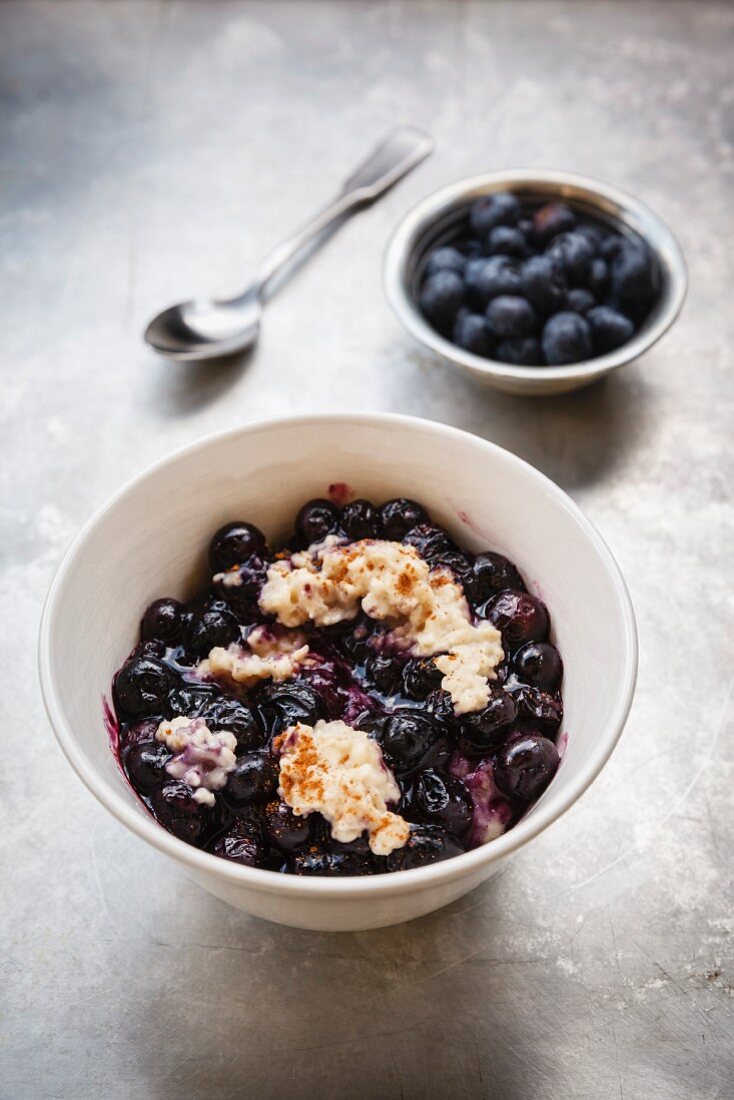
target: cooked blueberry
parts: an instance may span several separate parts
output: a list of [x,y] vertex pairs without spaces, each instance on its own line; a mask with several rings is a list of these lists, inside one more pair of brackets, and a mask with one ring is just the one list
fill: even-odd
[[405,694],[412,699],[420,701],[425,700],[432,691],[439,689],[444,675],[438,668],[432,658],[419,658],[408,662],[403,671],[403,682]]
[[404,846],[393,851],[387,858],[387,869],[392,872],[412,869],[424,866],[461,854],[464,850],[458,840],[439,826],[433,825],[416,825],[411,830],[410,837]]
[[176,643],[180,638],[182,633],[184,620],[184,610],[182,606],[176,599],[164,598],[152,602],[144,613],[141,625],[141,637],[146,640],[158,640],[170,645]]
[[543,361],[541,346],[537,337],[529,336],[502,340],[496,345],[495,358],[499,361],[515,365],[536,366],[541,365]]
[[594,254],[594,250],[585,236],[574,231],[555,236],[548,247],[547,254],[558,262],[569,283],[576,286],[585,284],[589,276]]
[[200,713],[212,731],[225,731],[234,734],[237,740],[238,750],[259,748],[264,742],[265,735],[250,707],[239,700],[226,696],[207,701]]
[[163,642],[157,639],[140,641],[135,647],[130,657],[153,657],[161,659],[165,656],[166,646]]
[[522,292],[528,300],[542,312],[551,313],[563,307],[567,291],[567,282],[561,266],[553,256],[545,254],[532,257],[525,262],[520,273],[520,283]]
[[467,265],[464,276],[469,304],[476,310],[483,310],[492,299],[501,295],[512,295],[520,293],[520,263],[516,259],[504,256],[494,256],[487,259],[472,260]]
[[213,572],[223,572],[255,555],[262,555],[266,546],[264,534],[254,525],[241,521],[236,521],[225,525],[218,530],[212,539],[209,550],[209,560]]
[[529,249],[527,241],[520,229],[508,226],[497,226],[489,232],[487,243],[487,251],[489,255],[505,255],[523,259],[529,255]]
[[517,569],[511,561],[501,554],[489,551],[477,555],[474,560],[472,568],[472,577],[468,584],[468,593],[473,602],[478,605],[483,603],[492,596],[505,589],[510,588],[518,590],[524,590],[525,586]]
[[326,711],[323,700],[308,684],[298,681],[285,682],[281,684],[271,681],[264,684],[257,692],[256,699],[267,718],[270,732],[275,733],[298,722],[313,726],[317,721],[326,717]]
[[240,755],[234,768],[229,774],[224,792],[224,798],[231,805],[237,807],[244,806],[251,802],[260,802],[274,797],[277,791],[279,779],[279,771],[277,759],[268,751],[252,751]]
[[456,837],[461,837],[468,829],[472,820],[473,802],[465,785],[459,779],[433,769],[428,769],[421,772],[416,778],[409,800],[409,813],[419,821],[440,826]]
[[160,824],[180,839],[193,844],[200,842],[213,817],[211,808],[195,800],[193,790],[184,782],[172,780],[157,788],[151,795],[151,802],[154,813]]
[[602,297],[607,287],[609,275],[607,263],[600,257],[596,257],[592,262],[588,282],[589,289],[598,301]]
[[225,602],[236,614],[240,614],[247,618],[251,618],[254,612],[263,587],[266,582],[269,563],[258,555],[253,555],[232,569],[224,573],[214,584],[217,597]]
[[573,230],[576,225],[576,217],[572,209],[563,203],[550,203],[536,210],[533,219],[533,224],[536,238],[543,245],[559,234]]
[[199,717],[207,706],[214,700],[221,697],[219,688],[214,685],[206,684],[195,684],[184,682],[173,689],[168,696],[166,711],[167,716],[172,717],[182,716],[191,717]]
[[570,311],[585,315],[596,305],[596,300],[590,291],[579,287],[574,287],[567,293],[566,308]]
[[496,226],[511,226],[516,225],[521,215],[521,206],[519,201],[511,192],[498,192],[476,199],[472,204],[469,214],[470,225],[474,233],[479,237],[484,238]]
[[417,524],[406,533],[403,540],[407,545],[413,546],[426,561],[432,562],[442,555],[457,548],[455,543],[444,529],[436,525],[427,522]]
[[211,606],[199,614],[192,617],[187,630],[187,647],[201,656],[208,654],[215,647],[226,647],[240,638],[240,627],[233,613],[219,602],[215,606]]
[[633,323],[628,318],[618,311],[608,306],[601,305],[595,307],[589,311],[586,318],[590,326],[595,351],[600,354],[611,351],[624,344],[631,338],[635,331]]
[[433,250],[428,256],[424,271],[424,277],[428,277],[439,271],[448,270],[462,274],[466,263],[466,257],[454,247],[444,246]]
[[377,509],[369,500],[357,499],[345,505],[342,510],[341,525],[346,536],[351,540],[359,540],[371,538],[379,538],[381,533],[381,523]]
[[451,326],[464,300],[464,283],[459,274],[450,270],[439,270],[424,281],[419,294],[419,305],[422,313],[438,330],[446,330]]
[[453,331],[453,342],[462,348],[474,354],[490,358],[495,348],[495,340],[486,320],[482,315],[462,309],[457,317]]
[[294,853],[288,861],[288,868],[293,874],[311,876],[343,876],[373,874],[375,869],[369,848],[356,842],[352,845],[330,844],[325,845],[315,845]]
[[448,749],[443,737],[443,732],[440,725],[426,714],[401,711],[389,717],[382,731],[381,744],[388,764],[399,774],[407,774],[421,767],[436,763],[448,756]]
[[390,695],[396,691],[401,682],[402,666],[394,659],[384,654],[377,654],[368,659],[366,666],[366,675],[371,684],[382,694]]
[[121,712],[132,717],[141,717],[162,714],[168,694],[174,685],[176,677],[172,670],[158,658],[145,656],[133,658],[125,663],[115,677],[113,692],[116,708]]
[[530,725],[546,736],[551,736],[555,734],[563,719],[563,705],[559,697],[531,686],[522,685],[513,689],[512,693],[517,709],[518,719],[526,725]]
[[384,536],[387,540],[400,541],[415,526],[428,522],[428,516],[424,508],[415,501],[405,498],[399,498],[385,502],[379,510],[384,532]]
[[310,838],[310,829],[308,816],[297,816],[286,803],[277,798],[267,803],[265,810],[264,829],[267,839],[283,851],[289,852],[306,844]]
[[456,720],[452,696],[441,687],[432,691],[426,699],[425,704],[426,713],[430,715],[441,724],[444,728],[451,729],[455,728]]
[[475,750],[484,752],[490,750],[505,738],[514,724],[517,713],[515,703],[511,695],[504,691],[500,690],[493,693],[485,707],[478,711],[471,712],[462,716],[461,727],[461,737]]
[[562,676],[562,663],[560,655],[555,646],[546,642],[530,642],[524,646],[515,654],[513,665],[515,674],[520,681],[538,688],[544,691],[553,691],[558,687]]
[[579,362],[589,358],[593,353],[591,330],[585,318],[576,313],[565,311],[556,314],[547,321],[542,334],[542,347],[547,362],[552,365],[558,365]]
[[495,763],[494,776],[497,785],[506,795],[528,801],[536,799],[546,788],[557,770],[560,759],[555,745],[546,738],[531,734],[527,734],[512,740],[500,751]]
[[654,294],[654,276],[649,254],[645,248],[625,240],[611,262],[611,288],[616,299],[623,307],[627,305],[642,310],[646,309]]
[[127,773],[136,789],[142,792],[148,792],[166,779],[165,765],[171,758],[171,754],[163,743],[154,740],[134,743],[123,753],[123,759]]
[[524,297],[518,296],[502,295],[493,299],[486,308],[486,316],[491,330],[500,338],[515,338],[531,335],[538,328],[538,316],[530,303]]
[[338,532],[340,525],[340,514],[336,506],[326,499],[315,499],[306,503],[299,511],[295,523],[295,529],[297,537],[302,544],[306,546],[323,541],[328,535]]
[[246,866],[255,867],[262,865],[266,855],[264,846],[256,837],[247,832],[234,829],[218,839],[212,849],[214,855]]
[[531,641],[540,641],[546,638],[549,626],[548,614],[544,604],[536,597],[526,592],[508,589],[494,596],[486,606],[485,615],[501,633],[504,647],[512,651]]

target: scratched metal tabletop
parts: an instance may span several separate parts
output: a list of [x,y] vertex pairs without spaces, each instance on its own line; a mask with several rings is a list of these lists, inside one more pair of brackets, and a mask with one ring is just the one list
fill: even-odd
[[[0,258],[2,499],[0,661],[2,671],[0,1095],[10,1098],[314,1098],[678,1098],[734,1096],[734,840],[731,678],[733,317],[731,299],[734,73],[734,7],[726,2],[504,3],[274,0],[6,2],[0,8]],[[372,933],[329,935],[289,930],[252,919],[207,896],[104,812],[65,764],[42,711],[35,666],[37,623],[45,591],[68,540],[96,506],[145,464],[206,433],[270,415],[323,409],[408,412],[458,425],[511,449],[550,475],[580,503],[608,540],[630,585],[642,639],[639,689],[621,745],[590,792],[495,879],[449,908],[414,923]],[[478,390],[416,349],[392,317],[381,289],[381,263],[387,236],[408,207],[437,187],[469,173],[514,166],[559,167],[607,179],[646,200],[678,233],[690,264],[690,296],[678,325],[650,354],[603,385],[557,400],[525,401]],[[141,326],[156,307],[192,293],[236,289],[268,247],[320,204],[372,141],[398,118],[426,127],[437,140],[435,155],[376,206],[349,223],[271,304],[258,352],[244,362],[210,372],[160,362],[140,343]]]

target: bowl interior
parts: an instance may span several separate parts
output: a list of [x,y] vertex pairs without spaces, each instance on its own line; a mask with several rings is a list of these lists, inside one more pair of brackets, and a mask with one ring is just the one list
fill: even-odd
[[135,643],[140,615],[152,598],[167,595],[184,598],[204,579],[208,538],[220,524],[237,517],[255,522],[274,541],[288,535],[297,508],[308,498],[326,493],[330,484],[344,482],[358,494],[380,501],[399,495],[417,498],[464,544],[474,550],[494,548],[515,559],[530,587],[547,602],[552,617],[554,638],[564,656],[567,747],[560,770],[547,792],[515,830],[520,830],[550,801],[560,801],[596,760],[599,767],[614,744],[624,719],[634,676],[634,629],[623,583],[609,553],[590,525],[557,487],[515,456],[479,439],[439,425],[397,417],[324,417],[264,424],[216,437],[168,459],[118,494],[82,533],[62,566],[49,597],[42,634],[41,665],[47,703],[63,745],[83,777],[108,806],[121,799],[157,830],[119,772],[103,719],[103,701],[114,673]]

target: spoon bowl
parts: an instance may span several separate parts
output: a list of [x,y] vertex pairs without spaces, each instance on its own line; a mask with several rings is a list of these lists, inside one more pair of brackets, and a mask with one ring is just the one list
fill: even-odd
[[174,361],[197,361],[221,357],[244,351],[255,344],[259,335],[262,306],[258,295],[254,293],[235,300],[218,300],[194,299],[167,308],[150,321],[145,332],[145,339],[149,345],[162,355]]

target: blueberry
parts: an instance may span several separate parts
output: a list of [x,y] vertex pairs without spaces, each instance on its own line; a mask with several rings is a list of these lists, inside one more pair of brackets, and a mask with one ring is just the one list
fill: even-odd
[[447,757],[448,751],[441,726],[428,714],[399,711],[388,718],[383,728],[380,740],[388,764],[399,774],[408,774],[421,767],[440,762]]
[[645,248],[624,240],[611,262],[611,286],[614,297],[620,305],[634,307],[638,315],[646,309],[654,295],[654,276],[649,254]]
[[263,843],[249,832],[236,826],[226,834],[218,839],[212,849],[213,854],[221,858],[247,866],[254,867],[261,866],[265,860],[266,852]]
[[315,845],[293,854],[288,861],[288,869],[292,874],[310,876],[328,876],[332,877],[371,874],[375,873],[375,866],[368,846],[359,840],[350,844],[327,843]]
[[619,233],[609,233],[601,242],[598,250],[601,257],[609,264],[619,253],[622,249],[625,243],[625,239]]
[[514,564],[504,556],[495,552],[487,551],[477,555],[472,566],[472,575],[467,587],[469,596],[476,605],[483,604],[492,596],[507,588],[523,591],[525,587],[519,572]]
[[443,673],[439,670],[432,658],[419,658],[408,662],[403,671],[403,680],[404,692],[409,698],[419,701],[425,700],[431,692],[440,688],[443,677]]
[[265,715],[270,733],[276,733],[299,722],[313,726],[318,720],[326,718],[326,710],[323,700],[308,684],[298,681],[292,681],[279,684],[271,681],[262,685],[255,697]]
[[519,201],[511,192],[496,192],[477,199],[472,203],[469,214],[469,219],[472,230],[478,237],[483,238],[496,226],[511,226],[516,225],[521,215],[521,206]]
[[535,232],[532,217],[521,217],[518,223],[518,228],[530,245],[535,244]]
[[228,804],[237,807],[244,806],[251,802],[259,802],[272,798],[276,795],[279,782],[279,773],[278,760],[268,751],[252,751],[240,755],[234,768],[229,774],[223,794]]
[[486,316],[491,329],[499,338],[516,338],[531,335],[538,326],[538,316],[530,303],[523,297],[518,296],[503,295],[493,299],[487,307]]
[[588,280],[588,288],[598,301],[603,295],[607,287],[609,276],[608,266],[604,259],[597,257],[593,259]]
[[366,667],[366,675],[371,684],[381,693],[385,695],[390,695],[396,692],[401,682],[401,665],[387,655],[378,654],[368,659]]
[[176,599],[164,598],[152,602],[144,613],[141,625],[141,635],[144,640],[158,640],[163,642],[167,645],[175,644],[180,638],[182,634],[184,621],[184,608]]
[[578,314],[568,311],[555,314],[547,322],[542,333],[542,347],[547,362],[552,365],[558,365],[578,362],[591,358],[593,351],[590,326],[585,319]]
[[238,699],[224,697],[211,700],[205,704],[200,713],[212,731],[224,731],[233,733],[237,740],[238,751],[258,748],[264,743],[265,735],[251,709],[244,703]]
[[305,504],[298,512],[295,523],[296,535],[300,543],[304,546],[322,542],[328,535],[337,533],[340,528],[340,515],[336,506],[326,499],[313,499]]
[[547,610],[541,600],[527,592],[508,589],[499,593],[490,600],[485,607],[484,614],[501,633],[504,647],[512,652],[530,641],[540,641],[546,638],[549,627],[549,618]]
[[461,310],[455,322],[452,339],[458,346],[474,354],[486,357],[491,357],[495,348],[495,340],[486,320],[482,315],[465,310]]
[[545,244],[559,234],[573,230],[576,225],[576,217],[572,209],[565,204],[559,202],[545,205],[534,212],[533,225],[537,241],[541,244]]
[[213,585],[218,599],[226,604],[244,622],[250,621],[257,616],[257,603],[267,578],[268,563],[257,555],[253,555],[231,570],[224,573],[221,579],[215,581]]
[[494,298],[501,295],[520,294],[520,264],[516,259],[504,256],[494,256],[487,259],[472,260],[467,265],[464,278],[468,303],[476,310],[484,310],[489,302]]
[[483,256],[483,248],[481,242],[473,237],[469,237],[461,240],[456,243],[457,250],[468,260]]
[[621,313],[608,306],[596,306],[587,313],[587,320],[590,326],[595,350],[599,355],[614,350],[629,340],[634,333],[634,324]]
[[550,313],[563,307],[567,291],[566,278],[559,262],[552,256],[546,254],[529,258],[521,269],[520,280],[522,292],[530,302],[543,312]]
[[591,247],[593,252],[597,252],[606,234],[597,225],[587,224],[578,225],[574,231],[584,237]]
[[421,822],[440,826],[456,837],[461,837],[468,829],[472,822],[473,802],[465,785],[458,779],[433,769],[426,769],[417,776],[409,799],[407,812]]
[[168,696],[166,711],[167,717],[183,716],[192,718],[200,716],[206,707],[216,699],[221,698],[220,691],[215,685],[205,684],[193,684],[185,682],[172,689]]
[[490,231],[487,243],[487,251],[489,255],[500,255],[511,256],[522,259],[528,256],[529,250],[527,241],[520,229],[507,226],[497,226]]
[[141,792],[149,792],[166,779],[165,765],[171,758],[171,754],[163,744],[155,740],[138,742],[129,746],[123,754],[123,762],[127,773],[134,787]]
[[419,523],[408,531],[403,538],[404,543],[415,548],[422,558],[429,562],[435,561],[443,555],[457,548],[455,543],[444,529],[431,523]]
[[572,230],[554,237],[547,249],[547,254],[558,262],[569,283],[573,285],[584,285],[588,279],[594,254],[594,250],[585,236]]
[[454,729],[456,721],[452,696],[441,687],[432,691],[425,700],[425,712],[447,729]]
[[464,301],[464,283],[459,274],[450,270],[439,270],[424,281],[419,294],[419,306],[422,313],[441,332],[449,329]]
[[166,664],[154,657],[136,657],[126,662],[116,675],[113,686],[113,694],[116,707],[120,713],[134,717],[142,717],[162,714],[167,697],[175,682],[175,674]]
[[408,842],[401,848],[395,849],[387,858],[387,869],[392,872],[412,869],[424,866],[461,854],[464,850],[457,839],[437,825],[417,825],[412,828]]
[[378,512],[370,501],[362,499],[357,499],[344,506],[341,517],[341,526],[349,540],[358,540],[379,538],[381,534],[381,522]]
[[596,305],[596,300],[591,292],[583,288],[572,288],[567,295],[566,309],[584,315]]
[[513,664],[515,674],[520,681],[547,692],[555,690],[560,683],[562,675],[562,663],[560,655],[555,646],[546,642],[530,642],[524,646],[516,653]]
[[399,498],[385,502],[379,510],[384,532],[384,537],[391,541],[401,541],[410,529],[420,524],[428,523],[428,516],[423,506],[412,500],[405,498]]
[[162,641],[155,639],[141,641],[137,644],[131,654],[131,657],[153,657],[161,659],[165,657],[166,646]]
[[222,526],[212,538],[209,549],[209,560],[213,572],[224,572],[254,555],[263,555],[266,544],[264,534],[254,525],[241,521],[235,521]]
[[534,728],[544,735],[551,736],[555,734],[563,719],[563,705],[560,697],[531,686],[522,685],[511,691],[517,708],[518,720]]
[[427,258],[423,274],[427,278],[439,271],[448,270],[461,274],[466,264],[466,258],[456,247],[444,246],[431,251]]
[[468,713],[462,716],[461,735],[464,741],[476,751],[485,752],[491,750],[506,737],[516,720],[517,712],[515,703],[511,695],[504,691],[500,690],[491,695],[485,707],[478,711]]
[[169,781],[154,791],[151,797],[151,803],[154,814],[161,825],[178,838],[192,844],[199,843],[212,820],[211,808],[200,803],[194,799],[192,789],[186,784],[180,781]]
[[306,844],[310,838],[310,828],[307,816],[297,816],[286,803],[277,798],[267,803],[265,809],[264,830],[267,839],[282,851],[289,852]]
[[494,777],[498,787],[508,796],[521,799],[528,802],[536,799],[548,785],[556,772],[560,759],[555,745],[545,738],[535,735],[527,734],[512,740],[501,750],[495,763]]
[[497,344],[495,358],[499,361],[515,365],[530,366],[537,366],[542,365],[543,361],[541,346],[537,338],[532,336],[510,339],[504,339]]
[[224,606],[220,600],[214,605],[192,617],[187,630],[187,647],[198,655],[205,656],[215,647],[226,647],[240,638],[240,627],[233,613]]

